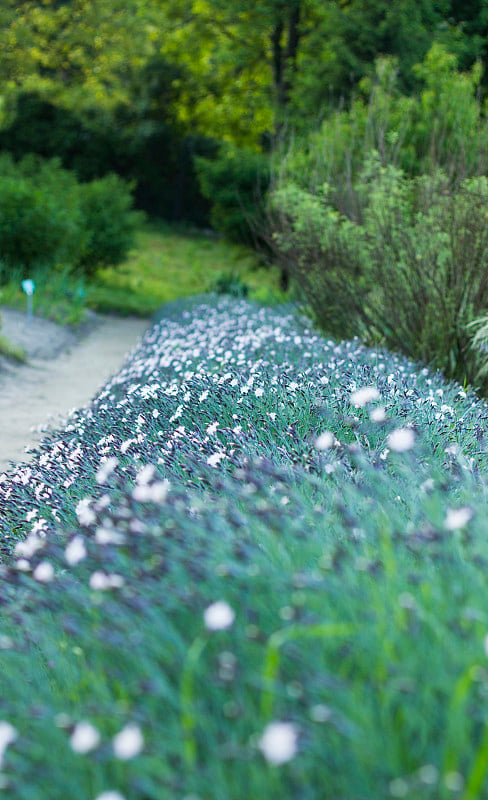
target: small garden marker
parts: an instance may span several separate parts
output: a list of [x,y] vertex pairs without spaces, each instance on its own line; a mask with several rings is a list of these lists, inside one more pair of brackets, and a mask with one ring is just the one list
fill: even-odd
[[27,319],[30,321],[33,315],[33,295],[35,290],[35,286],[34,282],[30,279],[26,279],[22,281],[22,290],[26,293],[27,297]]

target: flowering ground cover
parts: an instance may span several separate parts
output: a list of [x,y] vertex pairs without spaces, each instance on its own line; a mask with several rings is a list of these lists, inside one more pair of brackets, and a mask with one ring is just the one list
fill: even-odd
[[487,798],[488,734],[485,709],[488,696],[487,489],[486,404],[441,377],[390,353],[324,339],[287,308],[270,309],[231,299],[197,298],[169,305],[122,368],[88,407],[78,410],[36,450],[32,460],[0,476],[1,597],[0,656],[0,783],[11,797],[22,799],[125,800],[274,798],[364,800],[390,798]]

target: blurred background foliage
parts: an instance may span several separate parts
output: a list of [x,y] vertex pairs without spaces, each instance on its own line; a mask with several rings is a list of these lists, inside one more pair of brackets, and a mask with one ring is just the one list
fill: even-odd
[[[118,0],[5,0],[0,11],[0,281],[34,268],[58,275],[73,270],[98,283],[98,297],[111,293],[101,277],[119,264],[140,264],[139,256],[128,261],[143,211],[151,222],[192,226],[255,249],[256,263],[275,264],[283,291],[291,285],[322,327],[337,336],[363,335],[371,342],[408,349],[408,355],[434,363],[463,382],[477,382],[482,325],[487,314],[483,276],[486,266],[482,223],[486,199],[485,184],[473,180],[486,174],[488,146],[486,91],[487,85],[488,5],[482,0],[250,0]],[[425,313],[415,342],[392,328],[391,319],[412,319],[413,294],[400,289],[405,283],[419,286],[419,263],[423,289],[420,308],[430,308],[438,297],[449,298],[449,310]],[[389,220],[377,215],[387,175],[394,183],[398,204],[391,206]],[[234,267],[219,262],[208,278],[208,285],[233,285]],[[383,242],[384,265],[372,257],[373,238]],[[431,241],[442,242],[443,264],[432,255]],[[158,278],[144,266],[145,277],[153,286]],[[148,308],[152,298],[140,296],[139,308]],[[465,292],[468,272],[473,292]],[[411,231],[421,230],[414,246]],[[450,197],[443,206],[438,191]],[[85,297],[95,297],[92,285]]]
[[[394,4],[385,0],[254,0],[245,4],[232,0],[108,0],[102,4],[90,0],[6,2],[2,4],[0,73],[1,119],[0,147],[18,158],[33,152],[48,158],[56,156],[84,182],[113,172],[135,183],[135,203],[153,216],[205,225],[222,215],[213,211],[208,168],[199,182],[194,157],[223,161],[213,172],[217,185],[227,164],[229,182],[238,188],[240,177],[245,185],[258,163],[253,153],[268,153],[292,133],[306,135],[363,93],[378,77],[374,66],[379,55],[395,58],[398,93],[406,98],[430,86],[435,95],[436,65],[424,59],[434,43],[441,44],[463,73],[486,58],[488,11],[483,2],[460,3],[447,0],[398,0]],[[244,149],[240,164],[248,153],[248,170],[232,168],[225,144]],[[481,95],[488,79],[482,71],[477,80]]]

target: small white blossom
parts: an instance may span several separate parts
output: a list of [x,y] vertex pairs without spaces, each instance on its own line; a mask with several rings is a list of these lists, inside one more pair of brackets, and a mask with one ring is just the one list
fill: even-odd
[[219,427],[219,423],[218,422],[214,422],[210,424],[209,424],[206,429],[206,433],[209,435],[214,435]]
[[70,566],[76,565],[86,557],[87,553],[84,541],[81,536],[75,536],[69,543],[65,549],[65,559]]
[[325,431],[319,435],[315,441],[314,445],[316,449],[323,451],[329,449],[334,445],[335,439],[334,435],[330,431]]
[[412,449],[415,443],[415,435],[412,429],[408,428],[397,428],[388,435],[387,440],[388,447],[393,451],[401,453]]
[[40,549],[45,546],[45,541],[35,533],[31,533],[25,540],[17,543],[14,550],[15,554],[26,558],[30,558]]
[[89,584],[91,589],[101,591],[103,591],[114,588],[119,588],[124,585],[124,580],[122,576],[114,574],[107,574],[100,571],[95,571],[90,577]]
[[116,545],[120,545],[124,543],[125,539],[124,535],[110,528],[102,527],[96,529],[95,535],[95,539],[98,544],[103,545],[107,545],[111,544]]
[[77,723],[72,733],[70,740],[70,745],[73,751],[82,754],[88,753],[98,745],[100,740],[100,735],[97,729],[90,723],[86,721],[82,721]]
[[96,481],[100,484],[104,484],[116,468],[118,464],[118,458],[112,457],[105,460],[101,465],[96,474]]
[[118,791],[108,790],[110,791],[105,791],[101,794],[96,797],[95,800],[126,800]]
[[154,476],[155,472],[155,468],[153,464],[148,464],[138,471],[136,478],[136,483],[142,485],[146,485],[150,483]]
[[374,386],[366,386],[352,392],[350,398],[350,402],[354,405],[361,407],[363,407],[369,403],[380,399],[380,395],[378,389]]
[[227,602],[223,601],[218,601],[208,606],[204,613],[204,622],[207,629],[213,631],[222,630],[228,628],[233,624],[235,617],[235,612]]
[[140,727],[134,723],[129,723],[113,738],[113,747],[115,756],[122,760],[128,760],[134,757],[140,753],[143,747],[144,742]]
[[226,456],[224,453],[220,452],[216,452],[208,457],[207,460],[207,464],[208,464],[213,467],[217,467],[219,464]]
[[39,582],[46,583],[51,581],[54,577],[55,572],[54,568],[50,562],[45,561],[40,563],[39,563],[32,573],[35,580]]
[[471,519],[473,515],[472,509],[467,506],[465,506],[458,509],[448,509],[444,523],[444,527],[448,530],[453,531],[464,527]]
[[16,730],[9,722],[5,721],[0,721],[0,767],[3,762],[3,758],[6,748],[16,739],[18,734]]
[[296,727],[292,723],[276,722],[272,722],[265,728],[264,732],[259,741],[259,748],[268,762],[274,765],[280,765],[289,761],[296,755],[297,749],[297,732]]
[[78,502],[75,510],[78,521],[82,526],[88,526],[96,521],[96,517],[93,511],[90,507],[91,502],[92,502],[91,498],[84,498]]
[[370,411],[370,417],[371,421],[376,422],[382,422],[386,419],[386,415],[385,408],[381,406],[378,406]]

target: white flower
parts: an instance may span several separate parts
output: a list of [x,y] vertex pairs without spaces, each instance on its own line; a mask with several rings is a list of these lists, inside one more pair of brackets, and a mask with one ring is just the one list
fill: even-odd
[[118,458],[112,457],[105,460],[101,465],[96,474],[96,481],[100,484],[104,484],[115,469],[118,464]]
[[35,533],[31,533],[25,540],[17,543],[14,551],[16,555],[25,557],[26,558],[30,558],[40,549],[45,546],[45,541]]
[[95,535],[95,539],[97,544],[104,545],[114,544],[115,545],[119,545],[124,543],[125,539],[124,535],[110,528],[102,526],[96,530]]
[[0,721],[0,766],[2,765],[4,753],[9,744],[16,740],[18,734],[16,730],[9,722],[5,721]]
[[227,602],[223,601],[218,601],[208,606],[204,613],[204,623],[208,630],[215,631],[225,629],[229,627],[233,624],[235,617],[235,612]]
[[317,437],[314,444],[316,449],[321,450],[326,450],[330,448],[334,445],[335,439],[334,435],[330,431],[325,431]]
[[96,571],[91,576],[89,582],[90,588],[94,590],[104,591],[113,588],[119,588],[124,585],[124,580],[122,576],[114,574],[106,574],[100,571]]
[[219,427],[219,423],[218,422],[214,422],[210,424],[209,424],[206,429],[206,433],[209,435],[214,435]]
[[365,406],[369,403],[380,399],[380,395],[378,389],[374,386],[367,386],[352,392],[350,398],[350,402],[354,405],[361,407]]
[[118,791],[108,790],[110,791],[105,791],[101,794],[97,796],[96,800],[126,800]]
[[136,483],[144,486],[149,484],[153,478],[155,473],[155,466],[152,464],[147,464],[142,468],[138,471],[136,478]]
[[413,448],[415,441],[415,435],[412,429],[408,428],[397,428],[388,435],[387,440],[388,447],[393,451],[402,453]]
[[371,421],[376,422],[383,422],[386,418],[385,407],[379,406],[373,409],[372,409],[369,416],[370,416]]
[[221,452],[216,452],[208,457],[207,460],[207,464],[208,464],[213,467],[217,467],[219,465],[220,461],[227,457],[226,456],[225,454]]
[[472,509],[466,506],[456,509],[448,509],[444,523],[445,529],[451,531],[462,528],[469,522],[473,515]]
[[98,744],[100,740],[100,735],[97,729],[90,723],[86,721],[82,721],[77,723],[72,733],[70,740],[70,745],[73,751],[82,754],[87,753],[95,748]]
[[96,517],[90,506],[91,498],[84,498],[78,502],[75,510],[78,521],[82,526],[88,526],[96,521]]
[[50,562],[45,561],[38,564],[32,574],[35,580],[44,583],[50,582],[54,577],[55,572],[53,567]]
[[113,738],[113,747],[115,756],[122,760],[128,760],[134,757],[140,753],[143,747],[144,742],[140,727],[134,723],[129,723]]
[[87,553],[83,538],[80,536],[75,536],[69,543],[65,549],[65,559],[70,566],[73,566],[77,564],[86,557]]
[[259,748],[268,762],[274,765],[280,765],[289,761],[294,757],[297,751],[297,731],[295,725],[291,723],[275,722],[271,722],[265,729],[259,741]]
[[156,482],[150,485],[146,484],[137,484],[132,491],[132,495],[133,499],[139,502],[148,502],[163,503],[166,499],[170,486],[170,485],[166,478],[165,480]]
[[255,391],[255,396],[258,398],[263,396],[264,394],[264,390],[262,387],[258,387]]

